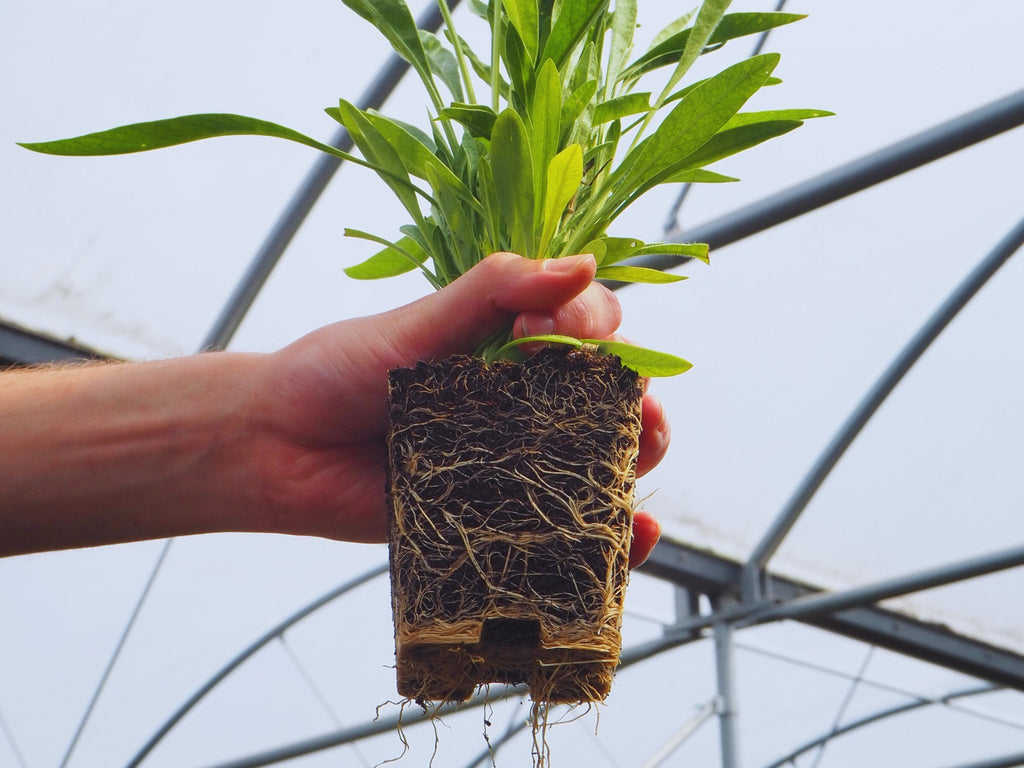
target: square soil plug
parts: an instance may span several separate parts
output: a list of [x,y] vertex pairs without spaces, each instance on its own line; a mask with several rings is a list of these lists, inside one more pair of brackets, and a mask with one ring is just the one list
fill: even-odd
[[617,358],[586,350],[545,349],[523,363],[485,361],[461,356],[390,371],[388,454],[390,518],[390,561],[399,694],[418,701],[462,701],[481,684],[527,682],[533,701],[541,703],[578,703],[604,700],[609,691],[621,648],[620,633],[631,536],[642,388],[638,374],[621,366]]

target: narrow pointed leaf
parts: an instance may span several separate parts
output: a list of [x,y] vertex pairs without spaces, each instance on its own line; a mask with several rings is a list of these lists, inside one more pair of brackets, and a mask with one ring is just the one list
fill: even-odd
[[662,183],[669,184],[717,183],[727,183],[738,182],[740,179],[701,168],[685,170],[667,177]]
[[631,283],[664,284],[673,283],[688,279],[687,276],[663,272],[659,270],[642,267],[620,266],[604,266],[597,269],[596,278],[618,282]]
[[506,109],[497,117],[491,141],[491,164],[500,210],[508,226],[512,250],[531,259],[536,256],[534,249],[534,210],[535,200],[533,166],[528,136],[522,120],[514,110]]
[[584,342],[596,345],[601,352],[619,357],[622,365],[635,371],[643,377],[664,377],[677,375],[685,372],[692,368],[692,364],[684,359],[665,353],[639,347],[622,342],[601,340],[584,340]]
[[174,146],[205,139],[226,136],[265,136],[290,140],[329,154],[362,163],[357,158],[291,129],[264,120],[233,114],[206,113],[133,124],[71,138],[46,142],[20,143],[27,149],[47,154],[73,156],[99,156],[135,153]]
[[369,114],[342,99],[339,103],[339,112],[344,125],[364,156],[371,162],[386,172],[377,174],[392,190],[396,196],[417,223],[422,222],[422,214],[416,194],[413,190],[406,168],[400,155],[387,139],[376,129]]
[[645,113],[650,110],[650,93],[630,93],[596,105],[593,120],[594,125],[598,125],[628,116]]
[[429,280],[437,287],[436,282],[425,266],[427,257],[418,244],[411,238],[407,236],[394,243],[369,233],[354,229],[345,229],[345,236],[383,244],[385,248],[357,265],[344,269],[345,274],[353,279],[372,280],[396,276],[420,268],[427,274]]
[[540,59],[551,58],[560,69],[594,22],[607,5],[607,0],[567,0],[561,3],[560,12],[555,20]]
[[433,84],[429,60],[423,46],[418,27],[406,3],[402,0],[343,0],[346,6],[368,21],[386,37],[395,51],[413,66],[431,93],[436,94],[436,90]]
[[521,41],[531,63],[536,60],[539,41],[539,12],[537,0],[503,0],[503,4],[510,21]]
[[696,60],[710,40],[732,0],[704,0],[699,8],[695,21],[676,66],[656,103],[657,108],[661,106],[672,91]]
[[582,181],[583,173],[582,148],[574,143],[558,154],[551,161],[547,170],[546,188],[542,219],[542,231],[538,254],[543,257],[567,206],[576,194]]
[[442,117],[452,119],[466,127],[473,136],[490,140],[497,114],[488,107],[481,105],[474,105],[455,103],[446,108],[440,113]]
[[[544,199],[549,166],[558,150],[560,134],[562,102],[561,98],[562,86],[558,70],[552,61],[546,60],[542,66],[537,76],[533,101],[530,110],[530,125],[531,149],[534,172],[534,190],[539,199]],[[539,228],[542,211],[538,205],[534,225]]]
[[705,263],[709,263],[709,245],[704,243],[654,243],[639,248],[631,253],[629,257],[653,255],[671,255],[697,259]]
[[784,120],[794,120],[801,121],[823,117],[834,116],[834,113],[826,110],[808,109],[781,109],[777,110],[738,113],[732,117],[724,127],[724,129],[730,129],[752,124]]
[[[637,25],[637,0],[616,0],[612,17],[611,28],[611,42],[608,54],[607,77],[607,87],[610,89],[618,79],[620,73],[625,66],[632,52],[635,32]],[[611,90],[606,90],[604,97],[612,96]]]
[[599,267],[609,266],[628,258],[645,245],[643,241],[635,238],[611,237],[603,237],[586,244],[580,250],[584,253],[594,253]]
[[454,54],[443,45],[437,36],[425,30],[420,30],[421,42],[431,70],[445,84],[455,102],[465,100],[458,63]]
[[[764,32],[803,19],[805,15],[786,13],[762,12],[725,14],[712,35],[707,41],[709,45],[720,45],[735,38]],[[653,70],[679,61],[687,44],[692,28],[685,28],[656,43],[650,50],[625,69],[620,77],[621,80],[633,80]]]
[[620,204],[631,198],[635,191],[643,187],[646,181],[677,166],[680,158],[686,157],[708,142],[761,86],[778,63],[779,54],[765,54],[741,62],[730,67],[706,81],[673,109],[653,134],[646,139],[624,159],[614,173],[613,203]]
[[435,182],[450,190],[465,202],[474,207],[479,207],[477,201],[459,177],[417,136],[395,121],[376,113],[363,113],[369,122],[386,141],[393,150],[408,173],[431,182],[436,193],[439,189]]

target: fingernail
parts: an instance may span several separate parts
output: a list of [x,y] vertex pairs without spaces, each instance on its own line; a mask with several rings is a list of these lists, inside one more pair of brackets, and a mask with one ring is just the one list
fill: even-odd
[[578,254],[580,255],[567,256],[554,259],[548,259],[544,261],[544,269],[547,271],[566,274],[574,272],[589,262],[594,262],[594,256],[591,254]]
[[551,316],[540,313],[524,313],[520,315],[519,324],[519,329],[522,336],[535,336],[548,335],[553,333],[555,329],[555,321]]

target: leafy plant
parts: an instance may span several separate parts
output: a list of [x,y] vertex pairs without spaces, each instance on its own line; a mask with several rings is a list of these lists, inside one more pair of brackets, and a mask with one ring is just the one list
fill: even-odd
[[[730,0],[708,0],[664,29],[645,53],[631,62],[638,0],[579,0],[469,0],[472,11],[490,26],[490,55],[481,56],[458,34],[446,2],[438,0],[446,24],[438,36],[419,31],[404,0],[344,0],[345,4],[376,27],[418,74],[430,102],[432,120],[425,131],[342,101],[325,111],[347,129],[363,157],[359,158],[275,123],[232,114],[200,114],[131,125],[60,141],[22,144],[31,150],[60,155],[107,155],[145,151],[218,136],[263,135],[294,141],[374,170],[399,200],[412,219],[394,240],[349,227],[345,234],[383,244],[383,250],[345,272],[355,279],[377,279],[419,270],[436,289],[451,282],[493,251],[509,250],[531,258],[554,258],[577,253],[593,253],[598,261],[598,277],[621,282],[668,283],[686,278],[630,264],[630,258],[656,253],[708,260],[708,247],[702,244],[656,243],[608,235],[608,226],[625,210],[658,184],[735,182],[706,166],[797,128],[806,119],[830,113],[810,109],[740,112],[759,88],[779,82],[771,76],[779,60],[777,53],[754,56],[705,79],[682,83],[697,58],[739,37],[761,33],[803,18],[789,13],[726,13]],[[644,375],[673,375],[691,367],[680,357],[602,341],[598,345]],[[509,328],[485,342],[477,354],[489,359],[514,353]],[[667,72],[657,93],[640,84]],[[536,337],[535,341],[583,343],[562,337]],[[488,91],[486,100],[477,99],[477,87]]]

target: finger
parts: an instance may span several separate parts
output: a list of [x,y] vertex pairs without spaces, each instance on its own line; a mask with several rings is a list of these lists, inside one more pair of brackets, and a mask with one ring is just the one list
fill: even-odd
[[556,308],[554,312],[524,312],[517,317],[514,332],[516,338],[550,334],[559,334],[581,339],[604,339],[610,337],[622,321],[622,310],[619,301],[609,289],[598,283],[590,283],[584,291],[567,303]]
[[441,291],[384,316],[379,328],[392,350],[404,358],[399,364],[461,352],[471,352],[492,333],[524,311],[559,316],[560,307],[571,302],[591,285],[597,264],[591,255],[572,256],[549,260],[528,260],[507,252],[490,255]]
[[642,476],[655,467],[664,457],[668,449],[671,437],[670,426],[661,401],[649,394],[644,396],[642,403],[640,445],[637,466],[637,476]]
[[642,510],[634,514],[633,535],[629,558],[629,568],[635,568],[645,562],[660,538],[661,528],[656,518]]

